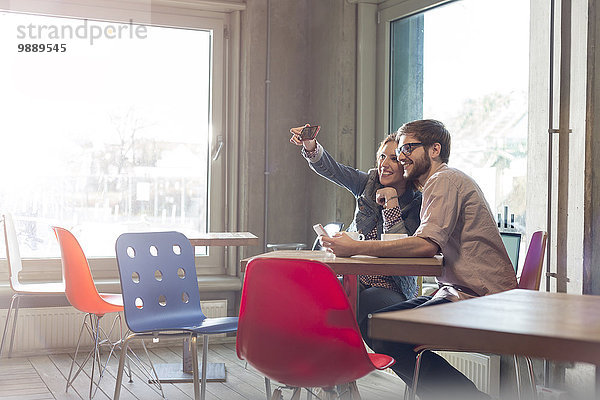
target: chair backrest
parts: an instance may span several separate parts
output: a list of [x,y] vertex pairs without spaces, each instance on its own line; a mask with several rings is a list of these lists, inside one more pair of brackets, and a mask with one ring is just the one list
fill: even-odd
[[315,261],[274,258],[254,258],[247,264],[241,298],[236,348],[238,357],[247,361],[266,376],[279,382],[298,387],[326,387],[349,382],[362,376],[374,369],[365,350],[355,317],[345,293],[335,274],[327,265]]
[[518,284],[518,288],[534,290],[539,290],[546,245],[547,233],[543,231],[537,231],[532,236],[529,245],[526,257]]
[[87,259],[78,241],[70,231],[60,227],[52,227],[58,240],[61,252],[62,272],[66,296],[72,306],[83,312],[98,314],[103,314],[98,306],[99,300],[101,301],[99,294],[94,284]]
[[516,274],[518,268],[518,264],[520,248],[521,237],[521,233],[515,232],[500,232],[501,237]]
[[129,328],[135,332],[158,330],[181,329],[182,326],[190,326],[190,321],[198,325],[207,317],[201,312],[199,292],[194,257],[194,250],[186,236],[178,232],[148,232],[144,233],[126,233],[119,236],[116,242],[116,253],[121,283],[125,316]]
[[[341,231],[344,227],[344,223],[342,222],[333,222],[325,225],[324,228],[329,235],[332,236],[336,233]],[[317,237],[314,242],[312,248],[312,250],[319,250],[322,248],[318,237]]]
[[6,253],[8,268],[10,285],[13,290],[18,291],[20,286],[19,277],[19,273],[22,269],[22,262],[20,254],[16,231],[12,217],[9,213],[3,216],[4,224],[4,233],[6,249]]

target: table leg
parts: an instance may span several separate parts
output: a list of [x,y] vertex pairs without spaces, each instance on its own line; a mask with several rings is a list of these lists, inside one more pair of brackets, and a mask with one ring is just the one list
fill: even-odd
[[600,364],[596,364],[596,387],[594,388],[596,391],[595,397],[596,395],[596,400],[600,400]]
[[343,275],[343,286],[346,293],[348,297],[353,310],[357,315],[358,309],[358,275]]
[[[182,363],[156,364],[154,366],[160,383],[172,383],[193,382],[193,363],[191,353],[189,349],[189,339],[184,339],[183,344],[183,359]],[[207,363],[207,382],[226,382],[226,372],[224,363]],[[199,362],[199,370],[202,370],[202,364]]]

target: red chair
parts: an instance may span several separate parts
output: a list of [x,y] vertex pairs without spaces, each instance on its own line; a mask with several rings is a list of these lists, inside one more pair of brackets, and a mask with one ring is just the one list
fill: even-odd
[[539,290],[540,285],[547,238],[547,233],[543,231],[537,231],[532,236],[530,241],[528,250],[521,274],[518,281],[518,288],[522,289]]
[[[123,302],[121,294],[110,294],[98,293],[93,281],[88,263],[84,253],[75,237],[68,230],[58,227],[53,227],[58,240],[61,252],[62,269],[66,295],[71,305],[80,311],[86,313],[80,333],[75,354],[71,366],[67,380],[66,390],[71,386],[90,358],[92,359],[92,365],[89,397],[92,398],[94,384],[98,388],[106,366],[120,341],[111,341],[110,336],[118,320],[120,332],[119,338],[123,337],[122,325],[120,315],[116,317],[108,333],[104,332],[100,325],[100,320],[105,314],[123,311]],[[89,332],[94,345],[80,366],[76,360],[84,331]],[[100,350],[101,345],[108,345],[109,349],[108,357],[103,367],[101,363]],[[97,382],[94,381],[96,367],[98,367],[99,375]],[[77,363],[78,368],[73,376],[73,369]]]
[[[350,383],[376,369],[384,369],[394,364],[394,359],[385,355],[367,353],[352,309],[341,285],[332,270],[326,265],[315,261],[272,258],[255,258],[247,264],[241,299],[236,347],[238,357],[245,360],[268,378],[293,388],[298,397],[300,388],[321,387],[329,391],[337,385]],[[273,395],[273,399],[279,398],[281,392],[279,388]]]
[[[547,234],[545,231],[536,231],[531,238],[521,274],[519,278],[517,287],[520,289],[539,290],[545,253]],[[409,399],[413,400],[416,393],[419,375],[420,364],[423,352],[430,350],[437,350],[460,351],[460,349],[443,348],[439,346],[429,345],[416,346],[414,350],[417,354],[412,388]],[[532,363],[530,357],[525,357],[528,368],[532,391],[533,398],[537,400],[537,391]],[[520,376],[518,358],[515,353],[514,360],[518,399],[522,398],[521,397]],[[405,398],[407,393],[405,391]]]

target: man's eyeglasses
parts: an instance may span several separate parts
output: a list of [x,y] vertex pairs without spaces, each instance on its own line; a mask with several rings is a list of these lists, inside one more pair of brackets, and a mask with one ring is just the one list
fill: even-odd
[[420,146],[424,146],[424,144],[420,142],[416,142],[412,143],[406,143],[401,146],[397,147],[395,151],[397,157],[399,157],[401,153],[407,156],[410,156],[414,149],[415,148]]

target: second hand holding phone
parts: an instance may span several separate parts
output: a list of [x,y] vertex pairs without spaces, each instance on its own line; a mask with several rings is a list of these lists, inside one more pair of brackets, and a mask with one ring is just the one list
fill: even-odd
[[320,223],[312,226],[314,230],[318,236],[331,237]]

